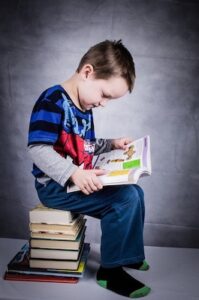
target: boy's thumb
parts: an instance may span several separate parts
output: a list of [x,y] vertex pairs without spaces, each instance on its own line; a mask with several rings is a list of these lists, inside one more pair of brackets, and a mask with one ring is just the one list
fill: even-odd
[[107,174],[109,172],[107,170],[99,169],[95,169],[93,170],[96,176],[97,175],[98,176]]

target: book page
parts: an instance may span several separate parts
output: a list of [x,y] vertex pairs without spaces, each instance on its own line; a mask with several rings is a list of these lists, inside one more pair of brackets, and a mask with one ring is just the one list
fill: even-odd
[[150,158],[150,140],[148,135],[144,137],[136,140],[129,144],[127,150],[113,150],[110,152],[101,154],[95,157],[94,168],[99,169],[103,169],[109,172],[105,175],[100,176],[102,183],[106,185],[111,184],[121,184],[137,183],[140,176],[143,176],[148,173],[149,174],[151,173]]
[[[139,140],[133,142],[128,145],[128,149],[127,150],[123,150],[117,149],[118,150],[113,150],[110,152],[101,154],[94,158],[94,164],[93,164],[95,169],[102,169],[114,171],[119,170],[125,170],[139,168],[142,166],[142,161],[143,143],[143,139],[139,139]],[[118,173],[114,173],[115,175]]]

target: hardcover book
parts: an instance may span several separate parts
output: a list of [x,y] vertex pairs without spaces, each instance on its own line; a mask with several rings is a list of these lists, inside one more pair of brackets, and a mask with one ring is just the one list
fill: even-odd
[[45,224],[44,222],[42,223],[30,223],[29,228],[30,226],[30,231],[35,232],[39,232],[39,231],[56,233],[56,232],[72,234],[76,233],[77,229],[83,223],[83,219],[82,215],[80,215],[71,222],[70,225],[56,224]]
[[75,277],[61,277],[46,275],[41,275],[23,274],[13,273],[5,272],[4,279],[5,280],[17,281],[21,281],[40,282],[45,282],[64,283],[77,283],[79,280],[79,278]]
[[31,268],[43,268],[60,269],[64,269],[77,270],[80,263],[81,257],[83,252],[84,244],[82,248],[81,246],[81,250],[78,253],[78,258],[75,260],[61,259],[63,260],[58,259],[54,259],[50,258],[48,259],[34,258],[30,257],[29,262]]
[[30,223],[39,223],[56,224],[60,224],[65,225],[70,224],[76,215],[77,214],[74,214],[69,211],[60,210],[49,208],[46,207],[41,204],[39,204],[29,212],[29,217]]
[[86,226],[84,226],[77,237],[76,240],[72,241],[73,240],[59,240],[49,239],[31,238],[30,240],[30,244],[31,248],[35,248],[52,249],[63,249],[74,250],[78,250],[80,246],[81,241],[84,240],[85,234]]
[[73,232],[68,233],[60,232],[44,231],[32,232],[31,230],[30,234],[31,238],[51,239],[58,240],[76,240],[77,237],[84,226],[85,226],[86,220],[85,218],[82,223],[77,226],[75,231]]
[[30,257],[33,258],[49,259],[64,260],[77,260],[79,256],[81,249],[83,245],[83,239],[81,242],[80,248],[77,250],[59,249],[50,249],[32,248],[30,250]]
[[29,243],[26,243],[7,265],[7,269],[6,273],[24,274],[29,275],[47,275],[61,277],[82,277],[85,271],[87,259],[90,251],[90,244],[88,243],[84,243],[83,251],[80,262],[79,266],[76,270],[66,269],[62,269],[40,268],[31,268],[29,262],[30,257],[29,253],[30,249],[29,247]]

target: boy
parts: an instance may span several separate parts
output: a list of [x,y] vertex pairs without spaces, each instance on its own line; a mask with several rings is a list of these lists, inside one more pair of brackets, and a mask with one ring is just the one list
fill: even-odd
[[[142,189],[137,185],[103,187],[98,176],[104,174],[103,170],[92,170],[92,159],[94,154],[108,151],[119,148],[126,149],[126,145],[131,141],[128,137],[113,140],[95,139],[92,108],[103,106],[110,100],[119,98],[132,91],[135,78],[135,72],[133,58],[121,41],[111,41],[107,40],[90,48],[82,58],[74,75],[60,85],[56,85],[44,91],[40,96],[33,109],[30,122],[28,148],[33,161],[33,174],[36,178],[35,185],[40,201],[47,207],[72,211],[100,219],[102,232],[101,243],[101,264],[97,274],[97,284],[121,295],[132,298],[144,296],[150,292],[150,288],[130,276],[122,267],[146,270],[150,268],[144,259],[143,233],[144,219],[144,195]],[[80,191],[72,193],[66,193],[67,186],[71,181],[79,187]]]

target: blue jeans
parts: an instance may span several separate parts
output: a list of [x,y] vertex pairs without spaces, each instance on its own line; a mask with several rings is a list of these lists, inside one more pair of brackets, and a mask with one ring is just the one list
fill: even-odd
[[79,213],[97,218],[101,220],[101,228],[102,232],[101,239],[101,265],[108,268],[113,267],[140,262],[145,259],[144,252],[143,234],[145,210],[144,203],[144,195],[143,191],[138,185],[106,186],[101,190],[88,195],[86,195],[81,192],[66,193],[65,189],[53,180],[51,180],[46,186],[41,184],[36,181],[35,186],[40,200],[45,206],[62,210],[68,210],[77,213]]

